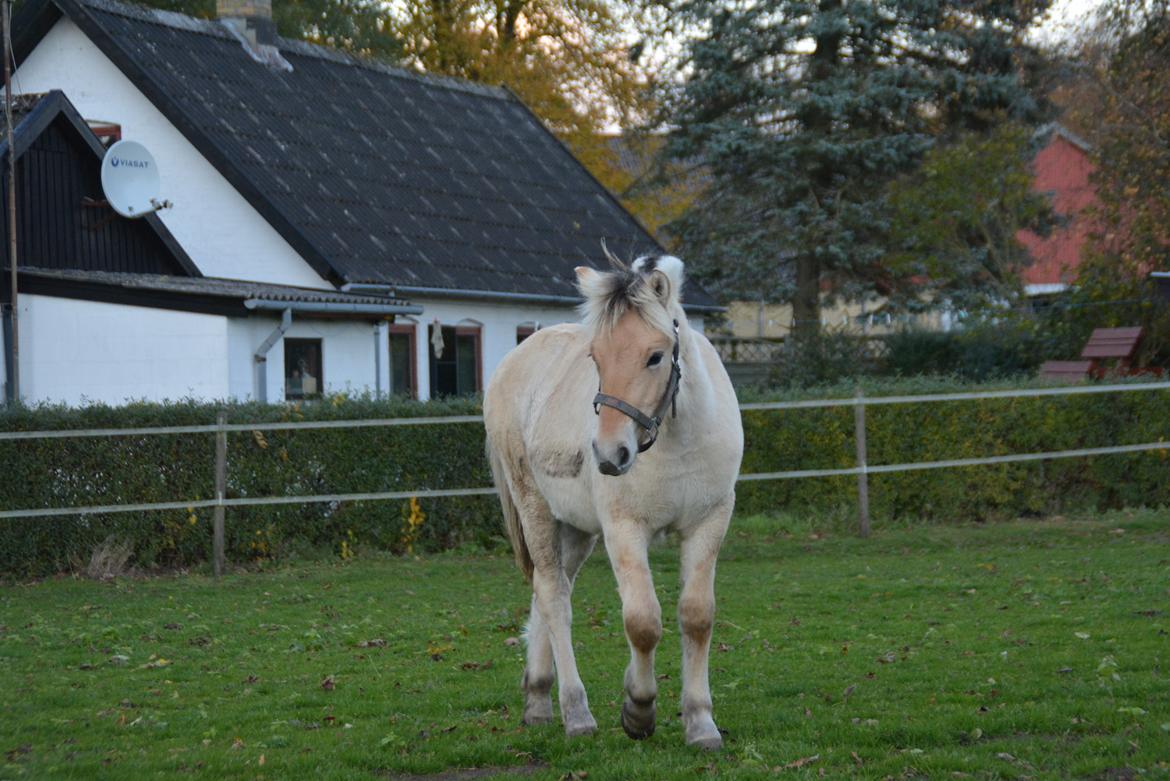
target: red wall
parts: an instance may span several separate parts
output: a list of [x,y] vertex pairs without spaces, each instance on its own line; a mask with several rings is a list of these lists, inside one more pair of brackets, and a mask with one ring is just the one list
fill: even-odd
[[1094,229],[1094,223],[1084,211],[1098,202],[1089,178],[1095,169],[1086,151],[1055,131],[1046,146],[1038,153],[1033,162],[1034,179],[1032,190],[1052,195],[1052,207],[1059,221],[1046,239],[1030,231],[1018,231],[1017,238],[1032,255],[1033,263],[1022,272],[1025,284],[1071,283],[1075,278],[1075,270],[1080,261],[1080,250]]

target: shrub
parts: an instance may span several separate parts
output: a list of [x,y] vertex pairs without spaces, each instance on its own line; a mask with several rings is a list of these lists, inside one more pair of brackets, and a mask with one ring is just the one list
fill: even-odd
[[910,330],[894,333],[886,338],[886,352],[882,360],[881,371],[886,374],[905,377],[931,373],[949,375],[971,382],[980,382],[1001,378],[1034,374],[1042,362],[1051,356],[1050,333],[1023,318],[997,323],[980,323],[964,329],[949,332]]

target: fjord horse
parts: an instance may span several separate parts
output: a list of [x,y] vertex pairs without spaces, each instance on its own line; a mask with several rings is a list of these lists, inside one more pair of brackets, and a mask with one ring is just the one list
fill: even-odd
[[617,270],[606,272],[577,267],[577,285],[584,298],[582,323],[553,326],[534,333],[502,361],[485,392],[484,409],[490,459],[516,561],[534,589],[527,631],[527,662],[523,676],[524,723],[539,724],[552,721],[551,688],[556,674],[563,727],[569,736],[591,733],[597,728],[576,663],[571,632],[571,593],[577,573],[601,536],[620,590],[624,628],[632,654],[625,675],[621,724],[630,738],[641,739],[654,734],[657,690],[653,655],[662,635],[661,611],[648,562],[648,545],[659,530],[675,530],[681,541],[681,590],[678,607],[683,663],[682,711],[686,743],[717,750],[723,741],[714,721],[708,677],[708,657],[714,617],[715,562],[734,506],[734,487],[742,457],[743,435],[736,397],[721,360],[706,338],[689,327],[680,302],[684,265],[675,257],[641,258],[627,268],[610,255]]

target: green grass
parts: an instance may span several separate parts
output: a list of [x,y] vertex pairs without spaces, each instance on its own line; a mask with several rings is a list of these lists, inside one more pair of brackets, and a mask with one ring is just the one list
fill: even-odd
[[[518,635],[529,593],[507,555],[451,554],[418,559],[364,557],[348,562],[305,563],[229,576],[219,583],[200,574],[99,583],[67,578],[0,588],[0,778],[397,778],[469,768],[533,766],[532,778],[555,779],[580,771],[595,779],[712,777],[1131,778],[1166,778],[1170,767],[1170,511],[1140,511],[1086,520],[884,530],[867,541],[783,519],[742,519],[734,525],[717,573],[719,610],[711,668],[716,720],[728,735],[724,752],[707,755],[684,747],[678,715],[678,635],[672,621],[660,651],[660,728],[650,741],[631,742],[617,724],[626,651],[616,590],[600,551],[582,572],[575,600],[575,630],[581,668],[601,730],[592,737],[567,740],[559,727],[520,727],[522,650],[507,641]],[[664,615],[672,615],[678,590],[675,551],[665,546],[652,555]]]

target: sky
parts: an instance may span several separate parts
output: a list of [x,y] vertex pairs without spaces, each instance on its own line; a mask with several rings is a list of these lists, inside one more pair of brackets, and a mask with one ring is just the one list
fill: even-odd
[[1071,38],[1077,29],[1087,24],[1091,19],[1094,12],[1104,4],[1105,0],[1055,0],[1044,21],[1034,30],[1034,38],[1038,43],[1051,44],[1058,44]]

